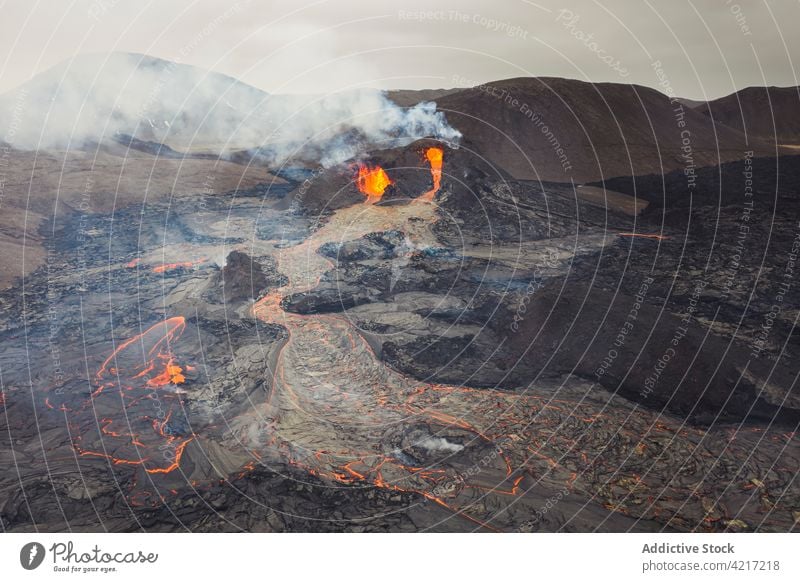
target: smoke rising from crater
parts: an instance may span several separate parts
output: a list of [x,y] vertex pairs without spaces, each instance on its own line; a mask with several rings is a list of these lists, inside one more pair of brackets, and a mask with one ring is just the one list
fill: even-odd
[[286,111],[292,115],[276,130],[275,139],[267,139],[271,146],[267,149],[276,161],[281,161],[299,152],[316,152],[316,157],[325,166],[336,164],[356,156],[368,147],[389,147],[397,140],[412,140],[428,137],[436,138],[452,144],[457,144],[461,138],[461,133],[448,124],[444,114],[437,110],[435,102],[423,102],[409,108],[399,107],[388,98],[384,92],[373,90],[359,90],[333,94],[314,99],[296,112]]
[[62,149],[131,135],[142,140],[164,143],[178,150],[198,150],[225,151],[258,147],[271,162],[278,163],[297,154],[331,165],[355,156],[362,150],[395,139],[439,138],[455,144],[461,136],[430,101],[409,108],[400,108],[381,91],[368,89],[349,90],[325,95],[271,95],[230,77],[181,64],[136,54],[113,53],[106,55],[83,55],[54,67],[12,92],[0,97],[0,129],[14,128],[14,132],[2,131],[12,145],[21,149]]

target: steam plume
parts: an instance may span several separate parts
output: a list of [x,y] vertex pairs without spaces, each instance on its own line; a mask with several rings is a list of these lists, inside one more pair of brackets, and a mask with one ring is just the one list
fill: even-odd
[[179,150],[202,149],[220,151],[259,147],[271,162],[280,162],[302,149],[303,158],[311,156],[329,166],[356,155],[360,149],[389,140],[434,137],[453,143],[459,141],[460,133],[449,125],[434,103],[426,102],[407,109],[399,107],[381,91],[362,89],[321,96],[272,95],[227,76],[147,56],[123,53],[106,55],[83,55],[55,67],[37,76],[17,90],[0,97],[0,128],[13,126],[14,132],[4,132],[13,146],[23,149],[79,147],[86,142],[93,143],[129,135],[144,140],[163,143]]

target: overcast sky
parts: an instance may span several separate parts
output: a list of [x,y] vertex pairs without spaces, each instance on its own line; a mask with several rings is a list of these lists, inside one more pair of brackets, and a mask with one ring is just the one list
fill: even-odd
[[[14,88],[36,74],[75,54],[117,51],[144,53],[226,73],[270,92],[324,92],[356,85],[385,88],[430,88],[464,86],[514,76],[557,76],[596,81],[626,82],[658,87],[661,80],[677,95],[692,98],[714,98],[750,85],[798,85],[800,46],[797,29],[800,18],[800,1],[729,0],[453,0],[410,1],[396,0],[259,1],[163,0],[11,0],[0,3],[0,93]],[[660,60],[661,79],[653,64]]]

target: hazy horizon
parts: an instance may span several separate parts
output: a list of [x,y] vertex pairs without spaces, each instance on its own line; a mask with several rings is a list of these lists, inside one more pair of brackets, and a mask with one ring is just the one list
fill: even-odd
[[[481,85],[490,84],[516,78],[553,78],[573,80],[594,83],[617,83],[644,86],[668,95],[663,87],[657,85],[651,86],[638,83],[629,83],[623,80],[613,81],[592,81],[555,75],[521,75],[516,77],[491,78],[472,84],[451,85],[430,86],[409,88],[405,87],[389,88],[365,85],[356,85],[336,90],[343,91],[365,89],[380,91],[429,91],[466,89]],[[76,59],[83,57],[119,54],[125,54],[163,60],[167,62],[176,62],[158,55],[121,51],[113,51],[108,53],[84,53],[67,58],[32,77],[19,85],[3,91],[0,95],[12,93],[25,85],[36,77]],[[324,94],[324,91],[310,92],[299,91],[290,93],[272,93],[263,88],[244,81],[230,74],[187,63],[179,63],[213,74],[225,75],[256,89],[275,95],[290,95],[315,96]],[[708,97],[708,101],[727,96],[747,88],[756,87],[794,88],[799,85],[749,85],[741,87],[732,92]],[[678,94],[674,97],[685,100],[701,102],[705,100]]]
[[727,0],[712,6],[695,6],[690,0],[665,6],[658,2],[628,3],[622,1],[512,2],[489,6],[477,1],[397,4],[383,0],[366,5],[352,1],[274,2],[266,9],[248,0],[227,4],[206,0],[189,3],[176,1],[131,6],[112,0],[77,0],[70,4],[35,4],[14,0],[5,3],[0,40],[6,56],[0,68],[0,94],[12,90],[36,75],[76,55],[117,52],[139,53],[224,74],[270,93],[320,94],[356,87],[413,90],[464,87],[514,77],[558,77],[594,82],[619,82],[647,86],[672,95],[695,100],[715,99],[749,86],[795,86],[799,84],[793,61],[800,53],[800,40],[782,28],[798,19],[800,5],[738,4]]

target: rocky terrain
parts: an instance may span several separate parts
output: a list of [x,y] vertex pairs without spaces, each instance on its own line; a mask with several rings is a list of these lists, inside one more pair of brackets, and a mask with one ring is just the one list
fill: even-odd
[[[60,150],[3,146],[6,165],[0,224],[0,381],[0,525],[3,531],[791,531],[800,519],[798,357],[800,222],[800,158],[735,124],[715,124],[698,105],[681,113],[691,128],[691,161],[683,148],[673,100],[648,88],[552,79],[513,79],[495,83],[510,100],[484,88],[392,93],[393,107],[420,107],[425,118],[425,131],[411,131],[400,122],[392,131],[353,127],[312,144],[275,144],[209,148],[158,133],[137,127],[143,119],[122,119],[115,135]],[[242,102],[271,100],[226,77],[212,78]],[[163,75],[165,62],[138,59],[130,72],[138,79],[152,68]],[[173,80],[197,77],[197,70],[165,68]],[[159,116],[180,114],[167,102]],[[557,149],[537,120],[558,138]],[[91,97],[104,103],[101,87]]]
[[243,166],[219,159],[201,160],[176,158],[133,150],[115,142],[86,146],[86,150],[42,151],[21,150],[9,147],[4,156],[4,195],[0,217],[0,246],[6,259],[0,263],[0,288],[8,287],[44,264],[46,259],[46,239],[52,234],[53,226],[48,221],[59,220],[66,216],[108,214],[116,208],[127,208],[137,204],[196,196],[200,194],[224,193],[261,184],[277,192],[286,182],[259,166]]
[[[137,204],[87,215],[65,211],[40,229],[52,249],[45,264],[2,295],[3,451],[0,514],[4,530],[291,531],[787,531],[796,522],[798,501],[796,431],[800,410],[795,389],[798,298],[791,286],[799,230],[791,186],[784,182],[779,205],[736,186],[735,170],[724,187],[731,204],[699,203],[688,209],[679,197],[638,209],[623,184],[606,204],[570,185],[519,181],[467,150],[425,140],[399,148],[374,151],[368,162],[384,166],[393,183],[377,203],[364,199],[345,163],[273,191],[265,186]],[[424,157],[429,147],[441,147],[445,164],[439,184]],[[752,165],[765,181],[772,162],[756,159]]]

